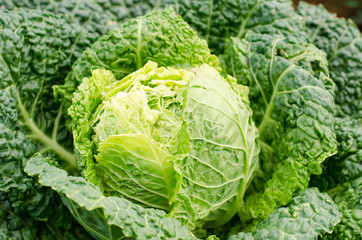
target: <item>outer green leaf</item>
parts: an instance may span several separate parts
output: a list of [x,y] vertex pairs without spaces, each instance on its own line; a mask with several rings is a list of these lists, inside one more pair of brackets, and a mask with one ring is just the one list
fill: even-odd
[[[322,78],[326,87],[330,88],[334,87],[333,83],[328,77],[329,73],[328,64],[326,53],[318,48],[312,44],[306,42],[301,39],[277,37],[273,35],[260,34],[252,33],[248,33],[244,39],[252,43],[254,49],[258,52],[264,52],[266,48],[270,51],[275,51],[270,53],[283,58],[287,59],[292,62],[296,65],[301,67],[309,72],[314,76],[318,78]],[[228,40],[231,45],[234,43],[233,39],[232,41]],[[241,70],[234,69],[234,71],[239,71]]]
[[[93,36],[89,34],[78,26],[70,24],[59,16],[46,12],[39,11],[22,10],[12,12],[0,11],[0,21],[2,29],[0,37],[1,51],[1,80],[0,87],[3,89],[12,85],[16,88],[15,97],[17,106],[20,116],[23,120],[23,124],[27,125],[30,136],[36,138],[44,145],[38,148],[48,147],[75,168],[74,161],[74,157],[62,148],[58,143],[70,139],[62,121],[62,112],[59,112],[59,104],[52,101],[52,85],[62,82],[69,68],[76,58],[84,48],[90,45],[94,40]],[[57,29],[57,31],[48,31],[53,28]],[[71,148],[71,144],[69,144],[65,147]]]
[[235,81],[232,77],[222,78],[216,70],[205,65],[194,70],[195,77],[191,78],[186,90],[183,111],[184,127],[188,133],[190,149],[186,157],[175,163],[175,169],[181,176],[173,201],[175,205],[169,215],[175,217],[192,228],[207,222],[206,227],[220,226],[232,218],[242,203],[245,191],[257,166],[259,149],[258,133],[252,120],[252,114],[247,97],[247,89],[243,86],[237,86]]
[[241,232],[239,234],[231,236],[228,240],[254,240],[254,238],[252,234],[253,233],[247,232],[249,233]]
[[38,154],[28,162],[25,170],[30,176],[39,176],[39,181],[42,185],[50,187],[61,195],[63,200],[74,216],[93,237],[97,239],[122,239],[126,238],[135,239],[185,239],[189,240],[196,239],[192,234],[175,219],[165,217],[165,212],[153,209],[146,209],[121,198],[115,197],[105,197],[99,189],[81,177],[68,176],[64,170],[51,166]]
[[25,239],[34,239],[39,238],[38,234],[41,230],[40,226],[36,224],[37,222],[32,219],[25,214],[21,212],[20,213],[18,209],[14,209],[11,205],[11,201],[7,197],[5,192],[0,192],[0,239],[14,239],[18,240]]
[[[61,202],[59,196],[52,191],[38,184],[34,184],[33,179],[27,176],[23,171],[23,166],[27,162],[29,157],[38,149],[36,142],[28,139],[24,133],[24,128],[19,126],[17,115],[15,92],[14,88],[0,89],[0,160],[1,172],[0,193],[6,195],[9,200],[6,204],[13,206],[8,214],[10,216],[0,221],[2,225],[0,232],[5,230],[4,234],[12,239],[54,239],[54,236],[61,240],[63,235],[67,239],[88,239],[87,235],[84,237],[79,225],[74,223],[74,219],[71,218],[70,214]],[[79,231],[75,233],[76,237],[72,237],[73,231]],[[36,221],[47,221],[44,224]]]
[[37,149],[37,143],[27,138],[23,127],[19,124],[20,118],[17,107],[17,100],[15,87],[9,87],[0,90],[0,165],[1,169],[0,188],[0,239],[22,239],[26,240],[31,239],[89,239],[89,237],[74,220],[55,192],[38,184],[34,184],[33,179],[27,176],[23,171],[23,166]]
[[21,1],[11,0],[0,0],[0,7],[7,9],[22,8],[32,8],[45,9],[57,13],[62,13],[68,16],[71,21],[78,23],[84,27],[89,31],[99,34],[103,34],[120,23],[130,18],[140,16],[157,9],[164,9],[170,6],[190,24],[193,29],[197,31],[200,37],[206,40],[214,52],[219,53],[223,51],[225,40],[228,37],[236,37],[241,38],[249,31],[287,36],[294,36],[300,39],[305,39],[306,37],[304,26],[301,18],[295,12],[292,6],[292,1],[288,0],[174,0],[160,0],[156,1],[148,0],[40,0],[25,0]]
[[20,8],[25,8],[45,10],[55,13],[60,13],[66,15],[70,21],[80,25],[88,31],[97,34],[97,36],[104,34],[111,29],[117,26],[118,23],[130,18],[142,15],[152,10],[155,6],[155,2],[148,0],[89,0],[21,0],[23,1],[15,0],[0,0],[0,7],[3,9],[14,10]]
[[351,119],[345,118],[343,119],[337,118],[335,124],[335,129],[337,137],[338,145],[338,153],[330,159],[327,163],[331,163],[333,170],[329,171],[330,175],[336,176],[336,179],[341,183],[349,181],[357,178],[362,176],[362,119]]
[[298,13],[302,15],[307,25],[308,40],[327,53],[331,77],[337,86],[336,96],[335,100],[338,108],[338,115],[344,117],[348,115],[358,118],[362,117],[362,55],[362,36],[360,31],[352,21],[338,18],[333,14],[329,13],[322,5],[316,6],[301,2],[298,7]]
[[361,201],[362,197],[362,176],[352,181],[345,183],[340,186],[329,191],[328,192],[332,198],[336,203],[339,207],[339,209],[342,213],[343,216],[340,223],[336,226],[332,234],[326,235],[324,239],[335,239],[340,240],[344,239],[349,240],[362,238],[362,205]]
[[28,140],[24,132],[24,128],[20,126],[20,118],[17,107],[17,100],[15,86],[0,90],[0,146],[1,186],[0,190],[8,192],[8,196],[11,201],[13,206],[28,212],[29,215],[39,220],[46,220],[50,216],[58,214],[63,210],[61,206],[57,207],[59,200],[55,194],[38,185],[34,185],[33,180],[26,175],[23,171],[23,166],[27,161],[37,150],[36,142]]
[[34,239],[49,240],[55,239],[62,240],[71,240],[90,239],[90,236],[77,224],[73,224],[72,228],[68,231],[63,229],[57,228],[49,222],[46,223],[41,221],[37,221],[26,212],[21,210],[17,208],[12,207],[12,201],[10,201],[6,193],[1,191],[0,194],[0,239],[23,240],[30,240]]
[[264,33],[273,35],[294,36],[300,39],[305,39],[306,37],[304,30],[304,26],[299,16],[295,13],[290,0],[195,0],[188,0],[184,1],[174,0],[163,0],[160,5],[172,5],[178,13],[197,31],[202,38],[206,39],[211,49],[217,53],[223,52],[225,40],[229,37],[243,38],[248,31],[260,33]]
[[230,237],[229,240],[275,240],[280,239],[313,240],[318,238],[316,237],[332,232],[335,225],[339,223],[342,214],[338,211],[338,207],[330,198],[326,193],[321,193],[315,188],[310,188],[301,192],[293,198],[290,204],[285,208],[279,208],[257,226],[252,235],[249,233],[243,233]]
[[72,70],[67,77],[63,86],[59,86],[55,89],[57,93],[61,95],[68,105],[71,102],[72,94],[80,83],[84,77],[89,77],[92,69],[104,69],[111,70],[114,74],[116,79],[121,79],[127,75],[142,67],[147,61],[151,60],[159,64],[159,66],[193,66],[206,63],[217,68],[218,62],[216,56],[210,54],[206,41],[200,39],[197,35],[181,17],[177,15],[171,8],[161,11],[155,11],[145,16],[128,20],[115,29],[102,37],[82,54],[81,58],[73,65]]
[[[305,64],[313,61],[313,54],[307,54],[303,64],[298,64],[303,58],[303,53],[290,57],[287,53],[298,53],[292,50],[298,45],[294,40],[290,40],[262,35],[254,35],[250,37],[251,42],[242,41],[232,38],[224,57],[229,64],[228,72],[236,77],[238,81],[249,86],[251,106],[254,111],[254,117],[260,134],[261,144],[261,170],[253,184],[254,188],[249,191],[259,192],[248,196],[240,215],[243,220],[256,218],[263,219],[280,206],[288,203],[295,192],[305,189],[308,184],[310,174],[321,174],[321,163],[336,152],[336,142],[333,127],[334,100],[330,90],[333,85],[323,72],[320,72],[320,78],[315,78],[317,71],[310,69],[317,69],[321,67],[304,69]],[[292,45],[283,52],[289,41]],[[320,62],[321,57],[317,56],[315,60]]]
[[327,239],[357,239],[362,238],[361,232],[362,226],[362,206],[360,200],[362,196],[361,172],[362,170],[362,123],[360,119],[342,118],[344,119],[336,118],[335,127],[337,137],[338,149],[338,153],[325,161],[323,175],[312,178],[310,185],[317,186],[323,191],[327,191],[337,204],[343,215],[341,222],[337,226],[332,234],[325,237]]
[[29,10],[9,11],[0,10],[0,23],[1,27],[0,36],[0,191],[6,191],[13,207],[18,211],[22,211],[38,220],[46,221],[50,227],[54,228],[54,232],[61,231],[69,228],[72,221],[69,217],[69,213],[60,202],[60,198],[51,191],[37,184],[23,172],[23,168],[28,160],[35,152],[42,151],[47,155],[63,160],[65,166],[76,168],[74,156],[67,150],[72,148],[69,133],[66,131],[59,105],[52,100],[52,85],[61,83],[70,66],[83,50],[95,39],[80,27],[65,20],[63,16],[57,16],[48,12],[36,10]]
[[311,186],[317,186],[322,191],[327,191],[338,186],[339,185],[355,179],[361,176],[362,172],[362,119],[342,118],[336,118],[335,125],[334,126],[337,138],[337,144],[338,150],[337,154],[327,159],[324,163],[324,167],[322,175],[313,177],[311,181]]

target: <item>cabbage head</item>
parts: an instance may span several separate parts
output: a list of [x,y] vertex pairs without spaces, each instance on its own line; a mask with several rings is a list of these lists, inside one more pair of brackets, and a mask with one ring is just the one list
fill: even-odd
[[126,198],[141,205],[165,210],[170,216],[179,220],[190,229],[219,226],[230,220],[242,204],[244,193],[251,180],[258,163],[259,146],[258,141],[258,132],[252,119],[252,113],[248,99],[248,88],[237,84],[235,79],[229,76],[224,79],[216,69],[205,64],[198,67],[187,69],[177,69],[169,67],[157,67],[156,63],[150,61],[143,67],[120,80],[116,80],[111,71],[98,69],[92,71],[92,76],[84,79],[74,95],[69,113],[72,118],[72,126],[77,157],[87,181],[99,186],[106,196],[117,196]]

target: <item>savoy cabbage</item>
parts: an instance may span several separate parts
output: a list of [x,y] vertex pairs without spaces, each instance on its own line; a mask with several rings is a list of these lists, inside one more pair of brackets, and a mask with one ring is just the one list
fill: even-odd
[[[76,150],[83,156],[92,156],[87,159],[85,174],[90,182],[100,186],[105,194],[125,197],[145,206],[171,211],[169,215],[194,228],[204,222],[218,226],[226,222],[234,215],[243,199],[243,194],[250,182],[252,174],[258,163],[258,134],[253,121],[247,99],[247,89],[237,85],[233,78],[223,79],[216,70],[206,65],[188,70],[157,68],[155,62],[151,62],[118,82],[110,71],[94,70],[91,78],[85,78],[74,96],[69,112],[73,120],[73,132]],[[207,195],[211,188],[215,196]],[[88,111],[78,111],[85,108]]]
[[361,115],[362,49],[361,33],[352,21],[338,18],[321,7],[302,3],[294,10],[290,0],[157,0],[40,0],[0,1],[0,239],[286,239],[360,239],[362,223],[361,193],[362,131]]

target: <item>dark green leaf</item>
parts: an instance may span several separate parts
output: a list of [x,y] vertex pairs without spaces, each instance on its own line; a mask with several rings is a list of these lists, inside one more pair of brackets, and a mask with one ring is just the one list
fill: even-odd
[[338,18],[333,14],[328,12],[322,5],[316,6],[301,2],[298,7],[298,13],[302,15],[307,25],[308,41],[314,44],[318,47],[326,52],[328,60],[331,77],[337,86],[336,95],[335,99],[338,109],[338,116],[343,117],[348,115],[357,118],[362,118],[362,57],[362,36],[360,31],[352,21]]

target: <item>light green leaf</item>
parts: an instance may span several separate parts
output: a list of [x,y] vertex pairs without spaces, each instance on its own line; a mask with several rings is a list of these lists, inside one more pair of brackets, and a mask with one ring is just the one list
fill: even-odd
[[[207,221],[206,227],[220,226],[231,219],[243,202],[243,195],[251,180],[254,171],[257,167],[259,150],[258,133],[252,119],[252,113],[245,96],[238,95],[238,93],[248,94],[244,86],[237,86],[234,79],[230,77],[223,79],[216,70],[205,65],[195,69],[195,77],[191,79],[186,89],[183,111],[183,118],[185,122],[183,126],[189,134],[190,149],[186,157],[175,162],[175,169],[181,175],[173,202],[175,206],[170,213],[170,216],[175,217],[191,228],[200,226]],[[231,85],[235,87],[234,91]]]
[[[94,151],[100,142],[104,141],[109,136],[123,134],[142,134],[151,139],[155,139],[158,144],[157,148],[163,147],[164,151],[168,151],[175,152],[176,145],[177,132],[181,125],[181,121],[179,116],[173,112],[180,103],[178,98],[182,95],[182,91],[192,74],[184,70],[179,70],[163,68],[157,68],[157,63],[150,62],[142,68],[130,75],[120,81],[116,81],[111,72],[106,70],[93,70],[91,78],[85,78],[74,95],[72,106],[69,109],[69,113],[72,118],[74,140],[76,152],[79,153],[77,158],[83,169],[83,174],[87,180],[99,186],[101,185],[100,178],[96,173],[93,157],[98,151]],[[132,89],[129,94],[125,91],[130,88]],[[141,84],[149,85],[148,87]]]
[[74,93],[73,104],[69,109],[68,113],[72,119],[73,136],[78,165],[80,165],[83,169],[82,173],[87,180],[95,184],[99,184],[99,180],[95,175],[93,157],[93,149],[94,143],[89,139],[93,132],[92,125],[92,117],[97,107],[102,101],[102,96],[105,92],[105,87],[109,84],[116,81],[116,80],[111,72],[103,70],[94,70],[91,78],[85,78],[79,87],[77,92]]
[[96,157],[97,163],[96,170],[101,179],[103,189],[107,195],[125,197],[146,206],[162,209],[169,211],[170,209],[169,200],[173,194],[176,183],[175,175],[175,171],[170,162],[175,158],[166,151],[160,148],[145,135],[141,134],[123,134],[119,135],[110,135],[108,138],[101,142],[98,150],[99,154]]

